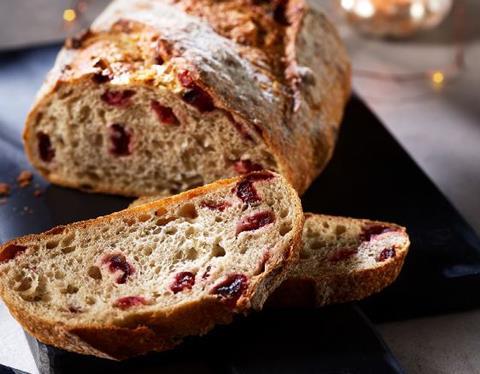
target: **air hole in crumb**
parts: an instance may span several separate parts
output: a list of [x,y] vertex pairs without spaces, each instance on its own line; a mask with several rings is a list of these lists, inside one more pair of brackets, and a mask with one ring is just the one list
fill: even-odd
[[191,226],[190,226],[186,229],[185,234],[186,235],[184,236],[189,237],[193,236],[195,232],[195,228]]
[[14,288],[14,290],[18,292],[22,292],[26,291],[30,289],[32,285],[32,279],[28,277],[27,277],[23,279],[22,280],[19,285]]
[[300,259],[306,259],[310,258],[310,254],[307,251],[303,250],[300,253]]
[[162,270],[162,268],[163,267],[159,266],[157,267],[156,267],[154,271],[155,271],[155,274],[159,274]]
[[75,233],[70,233],[61,241],[63,242],[61,242],[63,246],[69,246],[73,241],[75,237]]
[[342,225],[337,225],[335,231],[336,235],[339,236],[345,233],[346,231],[346,227]]
[[288,209],[282,209],[280,212],[280,217],[283,218],[287,217],[289,212]]
[[164,232],[168,235],[173,235],[177,233],[177,229],[175,227],[171,227],[169,228]]
[[192,247],[187,250],[187,257],[185,257],[189,260],[193,260],[197,259],[198,255],[198,253],[196,249]]
[[315,250],[324,248],[326,244],[325,242],[320,240],[315,240],[317,241],[313,241],[309,246],[311,246],[309,247]]
[[46,247],[47,249],[51,249],[55,248],[59,245],[59,241],[57,240],[53,240],[55,241],[50,241],[46,243]]
[[220,216],[215,216],[215,222],[219,223],[223,222],[223,218]]
[[164,215],[167,211],[165,208],[162,207],[158,209],[155,213],[156,216],[160,216]]
[[142,214],[144,215],[140,215],[138,218],[139,221],[142,222],[146,222],[152,217],[148,214]]
[[153,248],[148,246],[144,248],[143,251],[144,255],[147,256],[151,255],[153,251]]
[[220,257],[225,256],[226,253],[224,248],[218,243],[215,243],[212,249],[212,256],[215,257]]
[[183,205],[179,210],[179,215],[182,217],[190,219],[194,219],[198,217],[198,214],[195,206],[196,205],[187,203],[188,204]]
[[85,302],[89,305],[91,305],[95,304],[96,300],[93,298],[88,296],[85,298]]
[[156,225],[159,226],[163,226],[176,219],[175,217],[161,217],[163,218],[159,218],[156,222]]
[[75,247],[73,246],[68,246],[70,247],[65,247],[61,249],[62,253],[67,254],[72,252],[75,251]]
[[325,228],[329,228],[329,226],[328,222],[323,222],[323,227]]
[[283,222],[279,230],[279,232],[281,236],[285,236],[287,234],[292,230],[292,226],[291,222]]
[[136,222],[137,221],[133,218],[126,218],[125,220],[124,218],[124,223],[128,226],[130,227],[134,225]]
[[68,285],[65,289],[62,290],[62,293],[70,294],[74,294],[78,292],[78,287],[72,285]]
[[64,279],[65,275],[62,271],[56,271],[54,275],[55,279],[59,280]]
[[96,280],[100,280],[102,279],[102,275],[100,270],[99,267],[95,266],[91,266],[87,271],[88,276]]

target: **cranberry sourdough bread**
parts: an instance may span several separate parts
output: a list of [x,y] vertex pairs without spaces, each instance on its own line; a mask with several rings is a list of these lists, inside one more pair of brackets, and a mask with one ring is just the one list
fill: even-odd
[[50,182],[86,190],[134,196],[172,194],[219,179],[265,168],[282,173],[299,193],[303,193],[330,158],[350,88],[350,67],[345,50],[334,28],[323,15],[312,9],[302,0],[176,0],[115,0],[86,32],[66,42],[26,121],[25,146],[31,162]]
[[43,234],[27,236],[4,244],[0,249],[0,293],[11,313],[29,333],[45,343],[75,352],[109,358],[121,359],[154,350],[159,351],[170,349],[187,336],[204,334],[216,324],[229,322],[235,313],[245,313],[252,309],[260,309],[271,292],[284,280],[290,264],[298,260],[304,218],[297,192],[280,176],[265,171],[238,178],[224,180],[175,196],[88,221],[55,228]]
[[274,293],[269,300],[269,305],[276,306],[322,306],[330,304],[359,300],[378,292],[392,283],[397,277],[401,270],[410,244],[408,235],[403,227],[393,224],[369,220],[316,215],[308,213],[305,216],[305,223],[303,231],[303,248],[301,252],[299,261],[290,272],[288,278]]

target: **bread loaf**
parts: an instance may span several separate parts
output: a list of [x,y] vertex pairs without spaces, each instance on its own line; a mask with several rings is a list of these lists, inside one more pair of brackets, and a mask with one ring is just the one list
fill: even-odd
[[290,264],[298,260],[304,218],[298,196],[281,176],[267,172],[259,172],[238,178],[221,181],[175,196],[88,221],[55,228],[43,234],[26,236],[0,246],[0,294],[12,314],[30,334],[47,344],[75,352],[108,358],[123,359],[153,350],[160,351],[172,348],[187,336],[204,334],[219,323],[228,323],[236,313],[245,313],[252,309],[260,309],[271,292],[284,280]]
[[223,178],[261,169],[269,169],[283,174],[299,193],[304,192],[331,156],[345,104],[350,92],[350,67],[345,50],[334,28],[323,15],[309,7],[304,0],[224,0],[115,0],[85,33],[67,41],[28,115],[24,136],[26,151],[33,165],[51,182],[90,191],[136,196],[173,194]]

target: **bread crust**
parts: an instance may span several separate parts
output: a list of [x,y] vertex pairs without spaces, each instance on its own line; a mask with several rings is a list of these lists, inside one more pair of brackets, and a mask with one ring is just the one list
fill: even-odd
[[394,229],[403,235],[404,239],[401,246],[395,248],[396,252],[395,257],[390,258],[376,266],[354,271],[338,273],[333,272],[325,273],[313,273],[312,270],[302,272],[298,266],[291,276],[272,294],[266,304],[271,307],[317,307],[360,300],[379,292],[394,282],[398,276],[403,266],[409,248],[410,242],[405,228],[397,225],[378,221],[318,215],[307,213],[308,220],[318,220],[318,229],[320,233],[320,224],[326,220],[334,220],[345,223],[349,221],[359,225],[380,225]]
[[[248,289],[238,300],[234,310],[213,295],[206,296],[199,300],[185,302],[177,306],[164,307],[160,310],[151,312],[135,312],[134,318],[127,319],[120,325],[95,323],[67,325],[21,309],[15,297],[0,283],[0,295],[13,316],[24,328],[28,333],[44,343],[81,354],[87,354],[109,359],[121,360],[152,351],[162,351],[170,349],[179,344],[184,336],[205,334],[217,324],[229,323],[235,314],[261,309],[268,296],[287,277],[287,269],[298,260],[303,224],[304,220],[300,201],[294,189],[287,185],[290,193],[290,200],[296,211],[291,239],[286,247],[270,259],[268,267],[261,277],[254,281],[249,281]],[[57,227],[39,235],[29,235],[3,244],[0,248],[0,254],[11,244],[20,245],[30,243],[33,239],[41,240],[74,228],[80,229],[95,225],[100,222],[111,221],[118,218],[125,219],[141,216],[144,212],[166,208],[174,204],[188,201],[195,197],[215,191],[237,182],[241,178],[232,178],[217,182],[167,198],[94,219]]]
[[[81,46],[102,38],[110,39],[120,23],[126,25],[122,33],[128,34],[129,28],[140,28],[145,32],[161,35],[166,44],[171,46],[172,59],[178,68],[189,70],[197,83],[213,97],[216,108],[227,112],[261,137],[277,164],[279,170],[301,195],[323,169],[332,155],[345,105],[350,93],[350,64],[344,47],[336,31],[323,15],[313,9],[303,0],[261,2],[250,0],[230,0],[221,2],[210,0],[115,0],[97,20],[87,34],[80,39],[80,47],[76,49],[64,48],[60,53],[27,118],[24,137],[27,154],[33,165],[51,182],[69,187],[82,188],[78,181],[66,178],[49,171],[36,154],[34,125],[44,106],[49,103],[61,86],[82,84],[90,80],[96,69],[92,65],[90,52]],[[189,34],[171,25],[161,15],[170,10],[177,22],[203,30],[211,40],[203,46]],[[134,196],[132,192],[99,183],[90,191]],[[130,72],[131,81],[137,84],[145,84],[139,71],[129,65],[124,65],[117,70]],[[105,46],[96,52],[106,59],[115,52]],[[272,16],[279,8],[282,12],[278,21]],[[154,54],[153,47],[145,46],[147,55]],[[230,67],[232,59],[239,62],[238,66]],[[124,57],[129,57],[125,50]]]

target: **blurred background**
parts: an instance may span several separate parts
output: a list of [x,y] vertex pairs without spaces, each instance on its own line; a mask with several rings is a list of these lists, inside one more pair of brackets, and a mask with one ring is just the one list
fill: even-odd
[[[311,0],[314,6],[326,11],[336,25],[349,50],[353,63],[353,78],[354,94],[360,96],[480,235],[480,50],[480,0]],[[386,324],[379,326],[382,335],[408,372],[477,373],[480,366],[480,338],[475,328],[480,322],[480,312],[473,311],[462,314]],[[0,5],[0,56],[8,56],[9,64],[15,54],[26,49],[45,59],[44,71],[50,67],[63,39],[87,27],[99,12],[108,4],[109,0],[1,0]],[[12,126],[13,133],[20,135],[19,116],[25,114],[33,99],[33,94],[40,86],[44,72],[37,74],[39,80],[28,82],[30,88],[16,87],[18,80],[15,75],[8,73],[11,65],[0,63],[0,83],[0,127]],[[0,362],[12,362],[12,357],[3,357],[0,351]],[[373,167],[389,168],[380,160]],[[2,332],[9,328],[0,322]],[[19,349],[19,360],[25,353]],[[32,96],[25,97],[24,92],[31,92]],[[385,182],[387,187],[395,180]],[[12,330],[10,334],[22,334]]]

